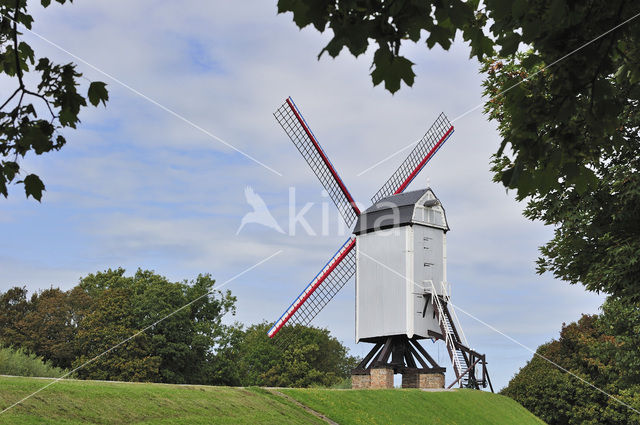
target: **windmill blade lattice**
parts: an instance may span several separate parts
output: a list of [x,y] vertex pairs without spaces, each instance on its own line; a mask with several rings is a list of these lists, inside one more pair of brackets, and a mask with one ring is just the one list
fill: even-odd
[[409,184],[426,164],[435,154],[454,131],[452,124],[442,112],[423,137],[417,144],[405,160],[389,179],[371,199],[373,203],[385,197],[403,192]]
[[355,236],[348,239],[300,294],[278,320],[274,324],[268,332],[268,337],[273,338],[286,323],[308,325],[316,316],[344,286],[355,273]]
[[289,96],[282,106],[277,109],[274,115],[277,120],[318,178],[345,220],[347,226],[351,227],[360,212],[353,198],[342,181],[334,167],[323,150],[293,101]]

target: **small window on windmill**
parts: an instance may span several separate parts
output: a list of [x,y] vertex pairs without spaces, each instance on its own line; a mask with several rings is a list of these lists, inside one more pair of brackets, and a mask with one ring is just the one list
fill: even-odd
[[436,225],[442,226],[442,221],[441,216],[436,208],[438,207],[439,203],[437,199],[429,199],[424,203],[425,211],[425,222]]
[[442,216],[442,212],[438,209],[431,210],[433,211],[434,217],[433,223],[440,226],[444,226],[444,222]]

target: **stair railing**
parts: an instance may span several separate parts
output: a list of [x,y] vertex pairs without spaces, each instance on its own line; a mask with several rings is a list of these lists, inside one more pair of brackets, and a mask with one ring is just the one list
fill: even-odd
[[[463,366],[460,364],[460,360],[456,354],[457,350],[453,336],[453,335],[448,326],[446,326],[446,318],[442,304],[433,281],[429,280],[426,282],[431,286],[432,294],[432,299],[438,313],[438,320],[442,331],[443,331],[445,339],[445,343],[448,349],[456,373],[456,377],[461,377],[464,370]],[[450,323],[450,327],[454,325]]]
[[[453,305],[449,304],[450,307],[449,310],[453,319],[455,328],[457,329],[459,336],[460,334],[462,344],[468,347],[470,347],[465,334],[461,325],[460,324],[457,314]],[[442,293],[446,300],[450,300],[450,295],[447,290],[447,286],[445,282],[441,282]]]

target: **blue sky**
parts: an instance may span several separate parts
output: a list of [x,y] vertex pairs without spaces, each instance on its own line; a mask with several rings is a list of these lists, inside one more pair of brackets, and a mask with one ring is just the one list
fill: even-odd
[[[24,170],[40,174],[48,188],[41,204],[24,198],[21,187],[14,187],[0,209],[0,223],[4,241],[0,246],[0,291],[19,284],[36,291],[53,285],[69,289],[84,275],[111,267],[152,269],[174,280],[189,279],[206,272],[222,282],[281,249],[282,253],[227,286],[239,299],[236,319],[247,324],[276,319],[343,241],[334,218],[330,235],[311,237],[299,228],[294,237],[250,224],[236,236],[241,217],[251,210],[244,199],[244,187],[250,186],[263,197],[282,228],[287,228],[289,189],[295,187],[298,208],[314,203],[306,217],[319,233],[323,199],[320,185],[271,114],[291,94],[355,198],[364,204],[400,163],[406,152],[359,176],[362,171],[422,136],[441,110],[452,119],[482,103],[478,63],[468,58],[468,48],[459,41],[448,52],[419,45],[402,48],[416,64],[417,82],[392,96],[381,87],[372,87],[369,76],[371,51],[357,60],[346,54],[336,59],[316,57],[329,38],[310,29],[299,31],[288,15],[277,15],[275,2],[122,1],[82,2],[35,11],[34,31],[278,171],[276,175],[86,65],[78,66],[88,79],[108,82],[111,99],[107,107],[84,111],[79,129],[65,133],[69,143],[60,152],[24,159]],[[445,206],[451,228],[448,238],[448,274],[455,304],[533,349],[557,335],[562,323],[576,320],[581,313],[596,313],[602,297],[534,272],[538,246],[551,237],[551,229],[524,219],[512,193],[491,182],[488,161],[500,142],[494,126],[477,110],[455,122],[456,132],[409,188],[425,187],[428,179]],[[532,354],[472,318],[458,314],[466,333],[475,350],[486,353],[495,385],[501,388]],[[364,355],[371,347],[354,343],[354,286],[352,281],[314,322],[327,327],[357,355]],[[43,41],[25,34],[37,53],[64,63],[74,59]],[[438,348],[429,342],[425,346],[438,356]],[[446,363],[444,347],[440,347],[439,357]]]

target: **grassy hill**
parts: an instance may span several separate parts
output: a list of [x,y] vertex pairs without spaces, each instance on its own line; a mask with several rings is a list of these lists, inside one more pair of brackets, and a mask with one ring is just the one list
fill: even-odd
[[341,424],[467,424],[471,425],[510,424],[526,425],[544,423],[512,399],[496,394],[472,390],[461,390],[437,392],[428,392],[417,390],[367,390],[347,391],[316,389],[286,389],[281,391],[303,404]]
[[[327,424],[323,420],[314,416],[292,400],[265,389],[101,382],[95,381],[60,381],[0,416],[0,423],[5,424],[245,424]],[[426,392],[415,390],[389,390],[367,391],[304,389],[282,389],[282,393],[343,425],[354,424],[401,424],[543,424],[539,420],[513,401],[502,396],[472,391]],[[44,386],[51,381],[33,378],[0,377],[0,410]]]

